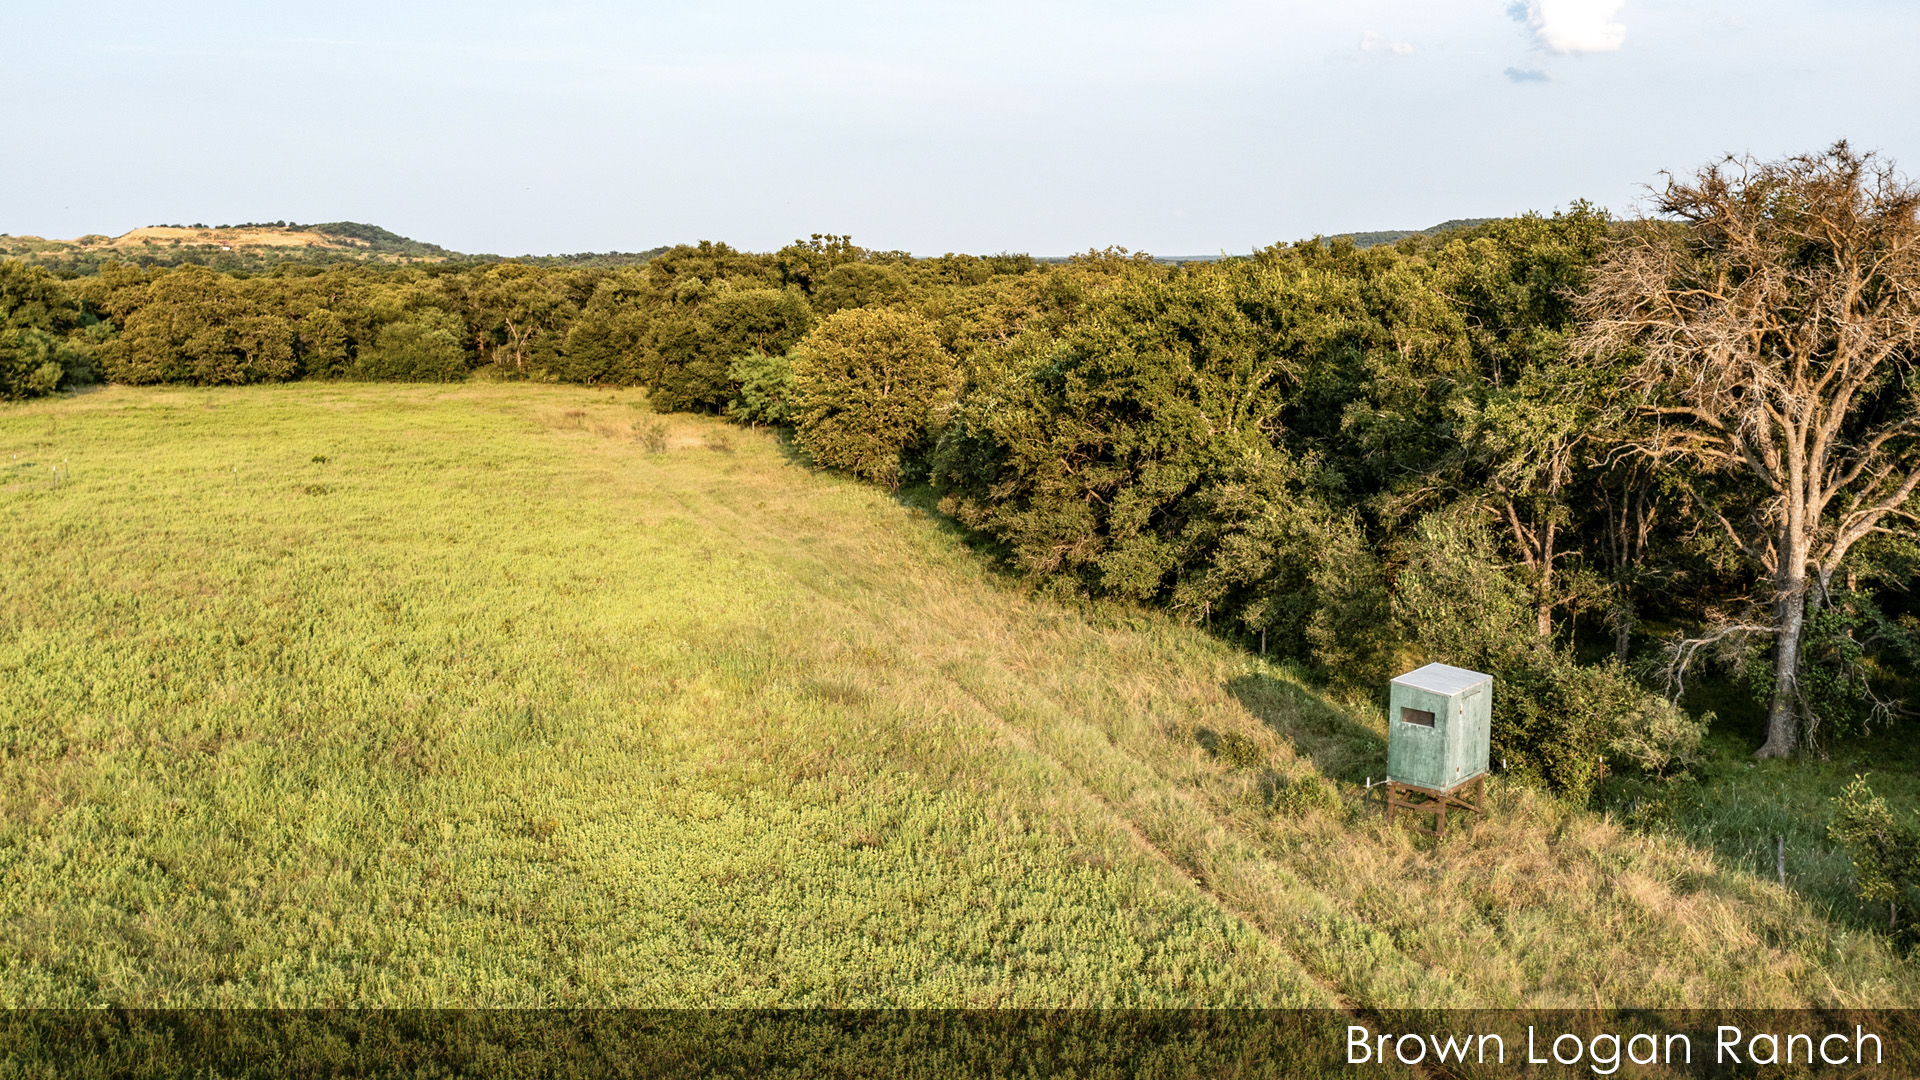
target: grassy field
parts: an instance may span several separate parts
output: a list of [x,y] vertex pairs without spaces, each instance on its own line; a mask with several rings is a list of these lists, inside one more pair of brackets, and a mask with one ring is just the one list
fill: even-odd
[[652,417],[637,394],[522,386],[395,387],[307,384],[207,391],[114,389],[0,410],[0,866],[0,1005],[1347,1005],[1361,1008],[1892,1005],[1920,999],[1917,971],[1874,936],[1699,841],[1636,831],[1495,781],[1490,819],[1442,842],[1396,830],[1335,787],[1383,770],[1381,717],[1321,698],[1298,677],[1151,613],[1074,609],[1023,593],[924,510],[795,463],[774,437],[692,417]]

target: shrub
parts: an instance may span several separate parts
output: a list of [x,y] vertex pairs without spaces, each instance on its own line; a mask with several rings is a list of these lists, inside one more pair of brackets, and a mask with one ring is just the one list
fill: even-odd
[[1913,890],[1920,889],[1920,830],[1896,818],[1883,800],[1872,792],[1864,776],[1858,776],[1833,802],[1834,814],[1828,834],[1848,852],[1855,864],[1860,899],[1871,903],[1883,901],[1889,905],[1889,929],[1899,929],[1899,908]]
[[950,402],[956,388],[956,366],[936,336],[933,325],[920,314],[884,309],[852,309],[829,316],[794,350],[793,405],[797,442],[819,463],[892,488],[899,486],[903,451],[927,441],[942,406]]
[[635,438],[647,453],[663,453],[668,449],[669,439],[669,431],[665,422],[656,418],[647,420],[636,426]]
[[735,396],[726,409],[727,415],[740,422],[784,426],[792,422],[793,361],[790,355],[753,352],[736,359],[729,368],[729,376],[738,386]]
[[[1609,747],[1610,755],[1615,761],[1652,776],[1664,778],[1671,774],[1691,770],[1699,764],[1701,748],[1714,715],[1711,711],[1695,718],[1664,697],[1641,693],[1634,687],[1634,699],[1620,705],[1625,722]],[[1609,678],[1609,685],[1633,688],[1624,670],[1614,663],[1603,666],[1616,669]]]
[[1266,778],[1262,784],[1268,809],[1277,816],[1298,817],[1319,809],[1330,809],[1339,806],[1339,796],[1333,788],[1319,777],[1311,774],[1290,778],[1276,773]]

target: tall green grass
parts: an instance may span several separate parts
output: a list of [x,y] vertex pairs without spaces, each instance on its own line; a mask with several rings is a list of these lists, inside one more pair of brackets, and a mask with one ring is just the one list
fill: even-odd
[[792,462],[773,436],[690,417],[653,418],[635,396],[532,386],[391,387],[309,384],[209,391],[106,391],[0,410],[0,462],[68,460],[71,478],[54,488],[21,469],[0,484],[0,932],[0,1005],[1362,1005],[1367,1007],[1886,1004],[1913,1001],[1920,979],[1881,942],[1695,843],[1637,832],[1496,781],[1490,818],[1441,843],[1394,829],[1335,785],[1382,771],[1381,717],[1152,613],[1062,606],[1004,581],[923,511]]

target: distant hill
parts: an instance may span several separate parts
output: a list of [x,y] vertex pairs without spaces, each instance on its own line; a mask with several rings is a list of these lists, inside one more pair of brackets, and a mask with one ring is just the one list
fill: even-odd
[[437,245],[416,241],[375,225],[355,222],[334,222],[307,226],[308,231],[336,241],[350,241],[364,245],[369,250],[384,255],[419,258],[451,258],[459,255]]
[[1469,219],[1453,219],[1422,230],[1391,230],[1338,234],[1327,239],[1347,239],[1360,248],[1391,244],[1410,236],[1437,236],[1441,234],[1477,227],[1498,219],[1488,218],[1473,218]]
[[[1451,219],[1422,230],[1387,230],[1326,235],[1320,238],[1324,241],[1345,239],[1362,249],[1394,243],[1411,236],[1437,237],[1448,233],[1475,228],[1500,219],[1490,218]],[[1154,263],[1175,264],[1191,262],[1214,262],[1241,256],[1222,254],[1206,255],[1152,255]],[[1039,256],[1037,261],[1053,264],[1070,262],[1073,256]]]
[[[465,254],[406,237],[376,225],[356,222],[305,224],[278,221],[232,225],[156,225],[135,229],[115,238],[93,233],[70,240],[54,240],[33,236],[0,235],[0,255],[68,274],[92,274],[111,261],[146,267],[198,265],[229,272],[262,272],[284,264],[323,266],[344,263],[399,265],[502,261],[502,256]],[[666,248],[636,253],[613,252],[523,257],[525,261],[548,266],[605,267],[642,264]]]
[[[43,266],[66,275],[90,275],[111,261],[147,267],[199,265],[226,272],[260,273],[285,264],[323,266],[346,263],[393,265],[498,262],[509,258],[546,267],[605,268],[642,265],[668,248],[656,247],[645,251],[508,256],[463,253],[410,238],[373,224],[347,221],[307,224],[279,221],[230,225],[155,225],[132,230],[116,238],[93,233],[70,240],[0,234],[0,256]],[[1391,244],[1411,236],[1432,236],[1477,227],[1494,218],[1453,219],[1423,230],[1388,230],[1339,234],[1325,239],[1347,239],[1360,248]],[[1156,256],[1158,262],[1215,261],[1223,255]],[[1038,259],[1042,262],[1066,262],[1065,256]]]

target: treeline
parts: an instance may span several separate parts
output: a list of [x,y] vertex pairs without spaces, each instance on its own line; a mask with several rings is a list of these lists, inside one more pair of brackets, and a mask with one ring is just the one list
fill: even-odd
[[[1700,214],[1624,224],[1583,203],[1563,213],[1504,219],[1362,250],[1346,240],[1277,245],[1248,257],[1169,266],[1115,249],[1048,264],[1023,255],[907,257],[824,235],[761,255],[710,242],[667,249],[640,266],[559,269],[512,262],[480,266],[284,268],[253,277],[117,266],[75,281],[0,262],[0,392],[17,398],[83,382],[226,384],[303,378],[453,380],[471,377],[646,386],[652,406],[784,427],[815,462],[884,486],[921,489],[1005,560],[1050,590],[1158,605],[1255,649],[1300,658],[1332,682],[1374,688],[1400,669],[1436,658],[1501,677],[1493,756],[1545,786],[1585,798],[1608,772],[1683,773],[1699,752],[1705,724],[1669,701],[1681,680],[1711,666],[1779,715],[1784,692],[1800,744],[1889,721],[1920,654],[1908,620],[1884,611],[1879,599],[1911,581],[1919,552],[1900,526],[1911,484],[1807,586],[1757,535],[1794,542],[1744,465],[1706,437],[1729,421],[1683,395],[1704,376],[1655,341],[1626,284],[1633,258],[1671,255],[1662,274],[1711,267],[1728,252]],[[1843,406],[1835,431],[1858,434],[1855,475],[1892,476],[1916,413],[1900,379],[1913,349],[1894,343],[1889,367]],[[1796,587],[1807,595],[1791,626],[1781,598]],[[1788,253],[1804,267],[1828,257],[1802,243]],[[1722,386],[1722,398],[1751,405],[1762,395]]]

